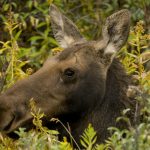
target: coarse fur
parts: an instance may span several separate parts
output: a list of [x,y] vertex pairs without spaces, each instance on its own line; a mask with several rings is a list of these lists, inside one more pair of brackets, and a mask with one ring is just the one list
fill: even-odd
[[72,134],[76,141],[78,141],[80,136],[85,128],[91,123],[97,132],[97,143],[101,143],[108,137],[109,133],[106,129],[111,126],[127,127],[124,122],[116,123],[116,118],[120,116],[123,109],[131,107],[127,95],[127,91],[130,80],[121,64],[115,57],[116,53],[120,50],[127,40],[130,24],[130,13],[126,10],[122,10],[114,14],[107,18],[102,31],[102,38],[96,41],[87,41],[82,36],[73,22],[61,13],[55,5],[51,5],[50,11],[51,21],[55,37],[64,49],[61,53],[48,59],[44,64],[42,68],[32,75],[23,80],[19,81],[0,96],[0,129],[6,133],[10,133],[22,126],[28,127],[30,121],[31,122],[33,117],[30,112],[29,103],[31,99],[34,99],[37,105],[46,116],[44,119],[44,123],[51,129],[59,130],[61,136],[69,136],[65,129],[58,123],[46,122],[51,118],[58,118],[67,126],[69,126],[71,134]]

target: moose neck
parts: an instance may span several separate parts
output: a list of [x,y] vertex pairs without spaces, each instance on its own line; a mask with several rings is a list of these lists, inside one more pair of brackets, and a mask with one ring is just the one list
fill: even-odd
[[128,75],[125,72],[125,70],[120,62],[116,59],[115,58],[109,69],[107,74],[106,87],[107,91],[106,89],[104,100],[109,102],[109,103],[113,108],[113,103],[114,105],[117,104],[121,104],[119,103],[126,105],[125,102],[126,100],[128,103],[127,91],[129,83],[130,80]]
[[[120,62],[116,59],[115,59],[111,65],[109,69],[107,74],[106,87],[107,90],[106,90],[102,105],[98,105],[96,108],[96,113],[93,114],[92,113],[90,122],[95,124],[93,126],[97,132],[98,136],[98,142],[101,142],[109,136],[109,131],[106,129],[109,127],[116,126],[120,128],[128,127],[126,123],[122,121],[118,122],[116,122],[117,117],[119,117],[121,116],[121,112],[125,109],[131,107],[129,100],[127,96],[127,90],[129,83],[129,76],[126,74],[124,69]],[[95,116],[100,115],[102,116],[97,117]]]

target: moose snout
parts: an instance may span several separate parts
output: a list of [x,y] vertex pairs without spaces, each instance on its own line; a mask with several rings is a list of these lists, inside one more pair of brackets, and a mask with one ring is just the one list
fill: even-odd
[[10,97],[5,98],[1,96],[0,99],[0,131],[1,131],[7,134],[8,133],[9,133],[15,130],[19,127],[23,126],[27,121],[32,120],[32,114],[31,116],[30,111],[28,112],[23,104],[20,104],[12,103],[13,99]]
[[10,128],[13,121],[14,121],[15,117],[11,111],[10,108],[6,107],[8,106],[2,105],[0,107],[0,131],[6,131],[10,129],[8,128]]

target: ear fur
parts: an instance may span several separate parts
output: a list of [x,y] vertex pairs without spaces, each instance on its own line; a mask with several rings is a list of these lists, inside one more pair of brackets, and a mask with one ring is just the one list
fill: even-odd
[[72,21],[62,14],[59,10],[55,5],[51,4],[50,9],[50,13],[52,28],[55,38],[59,43],[61,47],[66,48],[70,46],[70,45],[74,43],[79,42],[85,41],[84,39],[78,30],[78,29]]
[[106,41],[108,42],[105,51],[106,55],[108,52],[109,54],[111,53],[113,54],[120,50],[123,46],[127,40],[129,32],[130,26],[130,14],[128,10],[124,9],[122,10],[117,12],[107,18],[105,23],[103,27],[103,31],[102,34],[104,41]]
[[128,10],[124,9],[122,10],[117,12],[113,14],[107,18],[103,27],[102,34],[102,36],[103,40],[97,44],[96,48],[98,49],[99,48],[100,50],[101,43],[105,43],[103,44],[106,45],[103,51],[103,57],[106,58],[107,58],[107,62],[111,63],[115,55],[123,46],[127,40],[129,32],[130,26],[130,14]]

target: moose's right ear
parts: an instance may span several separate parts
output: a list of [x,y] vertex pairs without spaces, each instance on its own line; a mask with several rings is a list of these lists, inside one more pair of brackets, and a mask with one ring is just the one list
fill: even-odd
[[56,39],[59,43],[61,47],[66,48],[68,47],[72,44],[76,42],[80,42],[85,41],[83,37],[81,35],[74,23],[61,13],[57,7],[53,4],[51,4],[50,9],[50,13],[52,28],[54,35]]

